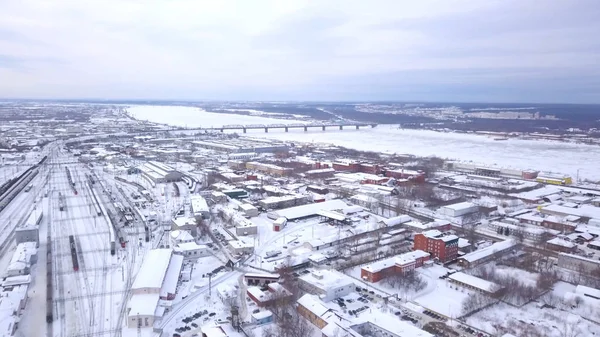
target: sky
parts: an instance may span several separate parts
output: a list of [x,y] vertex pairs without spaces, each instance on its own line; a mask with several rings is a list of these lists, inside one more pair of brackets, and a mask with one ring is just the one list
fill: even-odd
[[378,100],[474,102],[600,103],[600,0],[535,1],[531,0],[372,0],[313,1],[249,0],[1,0],[0,8],[0,98],[82,99],[297,100]]

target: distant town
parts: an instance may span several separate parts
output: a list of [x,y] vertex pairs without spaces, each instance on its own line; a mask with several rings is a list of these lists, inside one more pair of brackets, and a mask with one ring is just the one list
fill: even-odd
[[[204,127],[173,126],[135,118],[127,104],[23,102],[0,103],[0,263],[3,267],[0,308],[2,336],[25,336],[314,337],[545,336],[568,337],[600,335],[600,186],[597,181],[547,167],[543,170],[506,163],[490,165],[431,156],[358,150],[329,143],[277,139],[263,134],[296,132],[351,133],[379,128],[383,125],[449,130],[447,125],[479,125],[472,120],[558,123],[564,118],[532,108],[510,107],[499,111],[481,108],[431,107],[424,105],[354,104],[352,110],[367,117],[344,114],[340,106],[320,108],[295,106],[284,119],[304,108],[330,117],[295,117],[291,121],[249,124],[235,119],[241,115],[282,117],[264,106],[254,108],[249,104],[203,104],[204,111],[223,114],[228,122]],[[502,141],[514,138],[598,145],[600,135],[595,128],[581,129],[572,120],[559,129],[509,130],[496,123],[492,129],[462,130]],[[404,115],[404,122],[387,123],[387,115]]]

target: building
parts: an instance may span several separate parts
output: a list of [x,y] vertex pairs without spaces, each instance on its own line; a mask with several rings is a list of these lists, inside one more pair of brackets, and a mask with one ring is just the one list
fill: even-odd
[[27,293],[28,289],[28,285],[20,285],[18,286],[4,288],[0,293],[0,312],[2,315],[2,319],[0,319],[0,330],[2,336],[14,336],[19,325],[20,317],[26,306],[28,298]]
[[558,266],[566,269],[586,274],[598,273],[600,270],[600,261],[572,254],[566,253],[560,253],[558,259]]
[[192,242],[180,243],[173,246],[173,253],[179,255],[183,256],[184,260],[195,260],[199,258],[211,255],[211,249],[206,245],[202,244],[198,244],[193,241]]
[[468,214],[475,213],[479,211],[479,207],[473,203],[467,202],[460,202],[462,203],[453,204],[441,207],[438,211],[438,213],[449,217],[460,217]]
[[10,277],[22,275],[29,275],[31,266],[37,262],[37,255],[38,251],[36,242],[25,242],[17,245],[15,250],[9,263],[4,272],[4,277]]
[[[182,235],[183,237],[182,241],[190,242],[186,239],[189,233],[194,239],[198,234],[198,226],[196,218],[184,217],[180,217],[178,218],[173,218],[171,222],[171,232],[179,232],[174,235],[178,236]],[[188,234],[183,234],[185,232]]]
[[150,294],[136,294],[132,295],[128,303],[128,321],[127,326],[130,328],[134,328],[153,327],[156,318],[162,316],[158,305],[159,299],[159,294],[155,293]]
[[331,270],[312,270],[311,273],[302,276],[298,278],[298,284],[301,289],[309,293],[317,295],[324,301],[327,302],[337,298],[345,296],[352,292],[355,286],[353,281],[345,275],[339,272]]
[[494,295],[498,293],[502,288],[501,286],[495,283],[487,281],[478,277],[473,276],[462,272],[456,272],[448,276],[448,280],[453,283],[459,285],[468,289],[474,290],[484,294],[490,295]]
[[240,240],[232,240],[227,242],[230,250],[233,254],[239,254],[252,253],[254,250],[254,245],[251,243],[246,243]]
[[456,259],[458,254],[458,237],[455,235],[444,235],[438,230],[431,230],[416,234],[414,238],[414,243],[413,250],[421,250],[431,254],[433,258],[436,258],[443,263],[451,261]]
[[270,284],[268,283],[278,282],[280,278],[280,274],[262,274],[250,273],[246,273],[244,276],[247,285],[252,286],[264,286]]
[[237,291],[233,286],[226,284],[222,284],[224,283],[218,285],[216,289],[217,293],[218,296],[222,303],[227,303],[237,298]]
[[253,162],[246,162],[246,169],[251,170],[257,171],[276,176],[288,176],[293,173],[293,169],[291,168],[282,167],[277,165],[265,163]]
[[182,255],[173,254],[170,259],[170,261],[163,281],[161,286],[160,293],[160,300],[172,300],[175,298],[176,292],[177,287],[183,264],[184,258]]
[[567,253],[572,253],[576,252],[577,248],[577,245],[571,242],[561,238],[556,237],[546,242],[546,249],[562,252]]
[[201,196],[197,195],[190,197],[192,213],[193,213],[195,218],[197,219],[201,219],[205,220],[210,219],[210,210],[207,203],[205,198]]
[[133,294],[159,294],[171,259],[172,251],[171,249],[154,249],[148,251],[138,272],[132,285],[131,290]]
[[254,324],[259,325],[265,324],[273,322],[273,313],[269,310],[266,310],[262,311],[257,312],[259,313],[254,313],[251,315],[251,319]]
[[297,300],[297,310],[300,315],[307,319],[310,323],[314,325],[320,329],[322,329],[329,323],[321,317],[331,310],[322,304],[316,295],[306,294]]
[[420,250],[417,250],[405,253],[397,256],[374,262],[361,268],[361,278],[365,281],[374,283],[393,275],[400,275],[414,270],[422,266],[427,261],[430,259],[430,254]]
[[194,238],[189,231],[185,230],[173,230],[169,233],[170,239],[170,243],[172,247],[174,247],[180,244],[194,242]]
[[258,307],[263,307],[269,305],[275,301],[290,299],[292,298],[292,293],[286,289],[280,284],[276,282],[266,284],[266,289],[254,286],[248,287],[247,292],[248,297],[254,301]]
[[141,173],[148,179],[155,183],[160,183],[173,182],[180,181],[183,175],[171,167],[162,163],[154,161],[149,162],[145,163],[138,167]]
[[259,212],[257,208],[250,204],[243,203],[239,205],[240,212],[241,211],[244,215],[246,217],[255,217],[259,215]]
[[258,205],[264,209],[269,210],[285,208],[303,205],[307,203],[307,199],[305,195],[294,194],[296,195],[274,196],[268,197],[264,199],[258,201]]
[[471,268],[476,266],[487,262],[502,255],[511,250],[516,246],[516,242],[510,239],[501,242],[497,242],[487,247],[474,251],[459,258],[458,263],[461,266],[467,268]]
[[25,242],[35,242],[37,248],[39,245],[39,225],[43,217],[43,213],[42,210],[33,210],[29,217],[23,225],[19,226],[15,229],[15,240],[17,244]]

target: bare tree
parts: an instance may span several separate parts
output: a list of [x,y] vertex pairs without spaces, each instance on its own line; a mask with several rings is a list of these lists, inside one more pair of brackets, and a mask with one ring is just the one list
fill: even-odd
[[403,273],[395,273],[385,278],[383,282],[387,284],[396,289],[401,289],[407,291],[412,291],[417,292],[424,289],[427,285],[420,275],[414,271]]

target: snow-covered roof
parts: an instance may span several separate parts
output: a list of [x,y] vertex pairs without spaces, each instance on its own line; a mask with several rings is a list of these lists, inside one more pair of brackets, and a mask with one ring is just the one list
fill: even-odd
[[540,216],[533,213],[528,213],[524,214],[516,216],[516,218],[522,220],[535,222],[539,222],[540,223],[544,221],[544,218]]
[[398,216],[386,219],[383,219],[382,222],[387,226],[393,226],[411,221],[412,219],[410,216],[406,215],[400,215]]
[[190,197],[191,205],[193,213],[196,214],[200,212],[208,212],[209,210],[206,200],[201,196],[195,195],[197,196],[194,196]]
[[324,315],[329,309],[319,300],[317,296],[309,294],[306,294],[299,299],[298,299],[297,303],[304,307],[318,317]]
[[315,270],[310,273],[300,277],[301,280],[325,292],[331,289],[339,288],[354,284],[353,280],[347,276],[343,274],[336,271],[330,270]]
[[188,251],[193,251],[198,250],[207,249],[206,245],[197,244],[196,242],[184,242],[186,243],[181,243],[177,245],[174,249],[177,251],[183,252]]
[[228,336],[223,329],[219,326],[212,326],[210,327],[202,327],[201,330],[203,335],[207,337],[226,337]]
[[465,284],[484,291],[491,292],[498,290],[501,287],[495,283],[487,281],[478,277],[473,276],[462,272],[456,272],[448,276],[449,279]]
[[575,290],[576,293],[582,294],[600,300],[600,290],[593,288],[581,285],[578,285]]
[[547,243],[554,245],[561,246],[567,248],[572,248],[576,247],[576,244],[573,244],[573,243],[557,237],[547,241]]
[[455,211],[462,210],[470,209],[471,208],[476,207],[478,206],[470,202],[462,202],[460,203],[459,203],[443,206],[443,208],[455,210]]
[[408,263],[414,262],[416,259],[426,257],[430,255],[429,253],[420,250],[416,250],[401,254],[397,256],[392,257],[377,261],[370,264],[362,267],[366,271],[371,273],[375,273],[393,266],[398,265],[405,265]]
[[2,287],[6,287],[18,285],[29,284],[31,281],[31,275],[15,275],[17,276],[7,277],[5,278],[2,283]]
[[542,208],[542,211],[552,212],[567,215],[575,215],[580,217],[593,218],[600,218],[600,207],[597,207],[589,205],[583,205],[578,208],[567,207],[554,204],[552,204]]
[[263,310],[265,311],[260,311],[257,313],[253,313],[252,316],[253,319],[258,320],[264,319],[272,316],[273,315],[271,311],[269,310]]
[[499,251],[503,251],[512,247],[515,246],[515,242],[510,239],[504,241],[498,242],[491,245],[482,249],[480,249],[465,255],[461,258],[471,263],[487,257]]
[[165,297],[169,294],[175,294],[181,270],[183,263],[183,255],[173,255],[170,260],[170,261],[163,283],[160,293],[161,297]]
[[338,212],[325,210],[321,210],[316,213],[320,216],[329,218],[334,220],[341,221],[342,221],[346,220],[346,216]]
[[357,321],[355,325],[363,324],[367,323],[377,327],[381,330],[388,331],[392,336],[411,337],[434,337],[434,335],[415,326],[405,321],[400,320],[395,316],[385,313],[377,312],[372,314],[361,316],[359,321]]
[[128,306],[130,309],[129,316],[154,316],[158,305],[159,298],[159,294],[135,294],[131,296]]
[[320,210],[342,210],[348,207],[346,203],[338,199],[330,200],[320,203],[316,203],[298,206],[293,207],[280,210],[273,212],[279,217],[284,217],[290,220],[312,216],[316,215]]
[[159,289],[161,288],[168,268],[172,253],[172,249],[155,249],[148,251],[132,285],[132,289],[152,288]]

